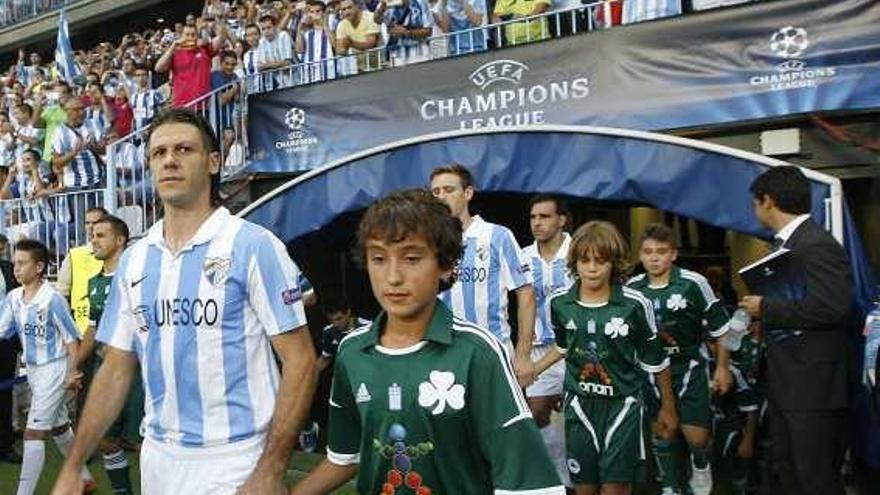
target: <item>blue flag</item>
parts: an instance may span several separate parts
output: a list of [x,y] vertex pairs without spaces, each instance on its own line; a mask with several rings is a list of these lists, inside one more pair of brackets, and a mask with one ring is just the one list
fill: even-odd
[[57,37],[57,44],[55,54],[55,61],[57,69],[62,79],[68,82],[72,82],[74,78],[81,75],[80,71],[73,59],[73,53],[70,42],[69,35],[68,23],[64,9],[60,9],[59,27]]

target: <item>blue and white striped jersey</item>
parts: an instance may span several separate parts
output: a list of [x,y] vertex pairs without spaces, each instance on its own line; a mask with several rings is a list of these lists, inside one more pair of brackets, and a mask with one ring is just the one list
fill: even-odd
[[[64,167],[63,186],[70,187],[93,186],[100,184],[103,178],[103,170],[100,166],[97,157],[87,147],[83,147],[82,151],[75,156],[73,160]],[[53,150],[56,155],[64,155],[74,150],[79,143],[84,140],[88,143],[98,141],[103,137],[100,130],[84,121],[83,125],[77,129],[73,129],[65,124],[59,125],[54,133],[53,144]]]
[[682,11],[681,0],[627,0],[623,3],[622,24],[629,24],[678,15],[681,15]]
[[240,77],[245,80],[248,94],[256,93],[262,91],[262,83],[261,78],[257,75],[259,72],[259,55],[258,50],[255,48],[245,52],[242,58],[242,67],[239,72]]
[[334,53],[330,38],[333,35],[325,29],[309,29],[302,33],[304,44],[304,51],[301,55],[302,60],[306,65],[302,68],[305,72],[303,78],[303,82],[317,82],[326,79],[331,79],[336,77],[336,73],[334,61],[330,60],[334,57]]
[[530,260],[533,283],[536,299],[536,311],[534,343],[538,345],[551,344],[555,342],[555,334],[552,326],[550,308],[550,297],[556,292],[570,288],[575,279],[567,267],[567,259],[572,236],[564,232],[563,242],[552,260],[548,262],[541,257],[536,242],[524,248],[522,253]]
[[291,63],[295,61],[294,47],[292,39],[288,32],[281,30],[277,30],[274,38],[271,41],[261,36],[257,49],[259,63],[287,61]]
[[79,334],[66,301],[48,282],[44,282],[34,297],[28,303],[23,302],[24,290],[22,286],[12,290],[5,299],[0,310],[0,339],[7,339],[17,332],[21,341],[25,362],[30,365],[42,365],[68,356],[65,345],[79,340]]
[[110,119],[108,119],[103,110],[103,107],[99,106],[97,108],[93,107],[87,107],[85,110],[85,119],[91,127],[100,130],[102,134],[107,132],[110,130],[112,123]]
[[165,99],[161,92],[155,89],[147,89],[133,93],[133,95],[131,103],[134,115],[134,130],[142,129],[147,126],[158,112]]
[[164,245],[163,220],[155,224],[144,238],[126,250],[117,268],[97,334],[97,340],[119,349],[135,353],[139,359],[146,396],[144,425],[149,438],[181,446],[214,446],[240,441],[266,432],[274,409],[280,376],[268,338],[306,325],[298,279],[300,271],[288,255],[285,246],[269,231],[231,215],[225,208],[219,208],[204,222],[188,245],[175,256]]
[[475,215],[471,224],[463,234],[464,252],[458,268],[456,281],[451,289],[440,294],[440,299],[459,317],[491,331],[502,341],[510,340],[510,326],[507,318],[508,292],[532,283],[529,262],[523,255],[511,231],[505,227],[487,222]]

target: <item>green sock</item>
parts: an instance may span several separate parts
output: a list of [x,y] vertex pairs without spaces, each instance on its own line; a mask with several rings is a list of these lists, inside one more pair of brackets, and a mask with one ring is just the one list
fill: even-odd
[[124,452],[121,449],[109,454],[104,454],[104,466],[112,487],[114,494],[127,495],[132,495],[133,493],[129,475],[129,466],[127,458]]
[[700,449],[691,447],[692,461],[694,467],[701,470],[705,469],[709,467],[711,447],[707,446],[707,447]]
[[661,485],[664,487],[670,487],[677,490],[680,486],[679,481],[680,468],[676,446],[676,442],[657,438],[653,438],[653,451],[660,476]]

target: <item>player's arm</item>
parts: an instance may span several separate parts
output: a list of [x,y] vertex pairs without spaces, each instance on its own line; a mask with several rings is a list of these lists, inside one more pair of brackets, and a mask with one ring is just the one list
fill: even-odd
[[95,336],[96,328],[94,322],[91,322],[84,334],[79,346],[75,367],[78,370],[82,369],[85,363],[93,353],[95,348]]
[[80,473],[82,467],[97,447],[106,431],[119,414],[126,400],[137,365],[136,359],[133,353],[108,346],[104,361],[93,380],[77,429],[74,441],[67,455],[51,495],[78,495],[82,493],[82,484]]
[[708,323],[709,335],[714,341],[712,347],[717,362],[711,386],[713,390],[722,395],[728,392],[733,385],[733,378],[730,372],[729,350],[725,346],[720,344],[720,339],[729,329],[730,316],[720,301],[715,295],[707,280],[701,277],[695,281],[693,292],[695,299],[699,301],[703,308],[702,319]]
[[538,361],[534,365],[536,377],[554,364],[565,357],[568,346],[568,334],[566,328],[558,323],[558,312],[553,303],[553,296],[551,296],[550,307],[551,305],[551,313],[550,322],[555,338],[555,345]]
[[315,358],[310,335],[307,327],[303,326],[293,331],[272,337],[272,345],[281,361],[282,377],[274,411],[265,447],[252,474],[239,491],[242,494],[256,494],[271,493],[270,489],[280,483],[296,441],[297,433],[309,412],[314,388]]
[[282,377],[268,434],[266,444],[254,470],[238,491],[239,495],[251,494],[258,495],[280,492],[281,481],[295,443],[298,430],[308,414],[315,386],[315,354],[301,299],[301,291],[298,281],[300,271],[290,258],[283,243],[266,231],[263,238],[255,240],[250,255],[247,291],[249,302],[270,339],[282,366]]
[[731,388],[733,384],[733,378],[730,372],[730,352],[724,344],[723,346],[717,338],[712,344],[716,360],[716,367],[713,378],[712,385],[712,389],[721,395],[726,394]]
[[71,389],[77,389],[80,385],[82,377],[78,366],[80,359],[79,353],[80,349],[80,336],[75,323],[70,313],[70,309],[66,302],[61,295],[56,293],[52,295],[52,300],[50,304],[50,310],[52,321],[58,332],[60,332],[61,339],[65,346],[68,354],[67,367],[67,387]]
[[531,359],[531,353],[534,337],[536,302],[534,290],[532,285],[531,266],[530,261],[522,253],[511,231],[505,229],[501,244],[498,248],[502,267],[501,274],[504,281],[504,286],[509,290],[515,290],[517,301],[517,310],[518,336],[514,363],[519,383],[524,387],[530,385],[535,379],[534,369]]

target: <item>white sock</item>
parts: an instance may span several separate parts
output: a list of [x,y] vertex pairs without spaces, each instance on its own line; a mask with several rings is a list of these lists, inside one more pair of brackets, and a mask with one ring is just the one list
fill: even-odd
[[[63,433],[55,435],[53,438],[56,445],[60,452],[66,457],[73,442],[74,436],[72,429],[68,427]],[[81,477],[84,481],[89,481],[93,480],[92,476],[86,466],[84,465],[80,473]]]
[[32,495],[36,489],[45,460],[45,443],[41,440],[25,440],[23,443],[23,460],[20,473],[17,495]]

